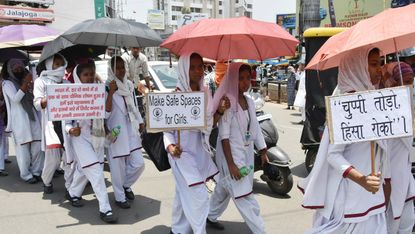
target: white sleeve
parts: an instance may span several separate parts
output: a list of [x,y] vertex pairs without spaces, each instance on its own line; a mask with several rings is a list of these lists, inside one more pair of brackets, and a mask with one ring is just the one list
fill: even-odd
[[351,164],[343,157],[343,154],[347,145],[345,144],[329,144],[328,148],[328,152],[327,159],[329,164],[337,171],[345,177],[346,177],[348,172],[353,168]]
[[33,91],[34,97],[33,103],[36,110],[40,111],[42,110],[41,103],[42,97],[43,99],[46,95],[45,89],[45,85],[41,79],[42,78],[37,78],[34,83],[34,87]]
[[175,135],[175,131],[172,131],[168,132],[164,132],[163,135],[164,146],[167,151],[168,146],[172,144],[174,144],[175,146],[176,142]]
[[227,110],[226,110],[224,114],[220,119],[219,123],[218,124],[219,134],[218,136],[220,140],[229,139],[230,137],[231,129],[231,125],[234,114],[231,111]]
[[9,82],[4,82],[3,88],[3,92],[7,97],[10,103],[10,105],[13,105],[13,103],[18,103],[22,100],[25,95],[25,93],[20,89],[18,89],[16,93],[13,83]]
[[71,120],[66,120],[65,122],[64,120],[65,128],[66,133],[70,134],[69,133],[69,131],[72,127],[73,129],[73,121]]

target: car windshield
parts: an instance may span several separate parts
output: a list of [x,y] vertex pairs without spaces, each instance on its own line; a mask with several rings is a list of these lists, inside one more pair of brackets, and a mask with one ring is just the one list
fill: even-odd
[[165,64],[161,65],[153,65],[151,66],[154,71],[162,83],[165,88],[169,89],[173,89],[177,86],[178,76],[177,65],[173,64],[171,68],[169,64]]

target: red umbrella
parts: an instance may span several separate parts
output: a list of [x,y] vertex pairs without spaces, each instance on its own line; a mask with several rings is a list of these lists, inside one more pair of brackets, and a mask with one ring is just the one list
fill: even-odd
[[299,42],[283,28],[274,23],[269,23],[255,20],[245,17],[221,19],[204,19],[182,27],[169,37],[161,46],[168,49],[173,53],[177,55],[192,52],[196,52],[205,57],[216,60],[241,59],[248,59],[263,60],[280,56],[291,55],[295,55],[296,47]]
[[358,50],[368,46],[379,48],[383,54],[393,53],[411,47],[415,45],[415,19],[414,15],[415,9],[415,3],[405,7],[386,10],[368,19],[361,21],[352,27],[330,38],[320,49],[309,62],[306,69],[310,69],[323,70],[338,66],[341,60],[346,54],[353,53],[354,50]]

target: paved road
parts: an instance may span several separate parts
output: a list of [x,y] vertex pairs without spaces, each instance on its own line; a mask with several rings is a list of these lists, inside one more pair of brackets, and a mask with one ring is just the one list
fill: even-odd
[[[174,194],[174,181],[170,171],[159,173],[150,160],[146,159],[146,168],[142,176],[133,188],[137,196],[130,210],[120,210],[112,204],[114,211],[119,217],[119,225],[106,225],[98,218],[98,205],[91,188],[87,188],[84,197],[86,205],[82,208],[74,208],[64,198],[63,178],[56,179],[54,183],[56,193],[49,195],[43,195],[41,184],[32,185],[26,184],[19,179],[17,166],[15,160],[13,147],[11,147],[11,158],[14,162],[6,166],[10,174],[8,177],[0,178],[0,223],[1,233],[138,233],[151,234],[168,233],[170,229],[172,206]],[[254,175],[257,180],[254,186],[254,191],[261,208],[261,213],[264,219],[267,232],[272,234],[279,233],[287,234],[296,233],[303,233],[311,224],[312,212],[300,207],[302,197],[301,193],[295,188],[285,197],[277,196],[271,193],[266,184],[259,179],[260,172]],[[291,157],[293,162],[292,169],[294,175],[295,185],[300,177],[304,177],[306,173],[303,163],[304,155],[299,143],[302,126],[293,124],[300,121],[300,115],[298,111],[288,110],[282,105],[267,103],[264,109],[267,113],[271,113],[280,133],[280,145]],[[231,203],[222,218],[226,231],[220,232],[208,229],[208,234],[225,233],[237,233],[242,234],[251,233],[243,221],[235,206]],[[109,172],[105,171],[110,199],[114,201]]]

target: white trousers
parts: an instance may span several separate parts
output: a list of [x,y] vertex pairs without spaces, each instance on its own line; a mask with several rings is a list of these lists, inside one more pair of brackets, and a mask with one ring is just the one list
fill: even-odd
[[124,188],[128,188],[132,186],[138,179],[144,170],[144,160],[142,155],[141,150],[136,150],[131,152],[130,156],[116,158],[108,157],[110,167],[111,179],[112,184],[116,201],[121,202],[127,201],[126,200]]
[[388,234],[408,234],[412,233],[412,229],[414,225],[415,218],[414,209],[414,205],[412,200],[411,200],[407,202],[406,202],[403,209],[402,213],[399,219],[394,219],[392,211],[391,206],[389,207],[387,212],[386,213],[387,222]]
[[184,177],[178,170],[174,170],[172,166],[173,173],[176,183],[176,191],[175,198],[173,203],[172,222],[172,232],[176,234],[189,234],[193,232],[195,234],[206,234],[206,220],[208,215],[209,209],[209,199],[207,190],[204,184],[201,184],[189,187],[186,182]]
[[62,169],[64,170],[65,188],[68,189],[71,184],[73,177],[74,172],[74,168],[71,164],[66,164],[65,156],[66,158],[66,156],[62,149],[57,148],[59,149],[46,149],[45,156],[44,164],[42,174],[42,178],[43,182],[46,186],[50,186],[55,172],[60,166],[61,160],[61,154],[63,158],[63,164]]
[[9,137],[5,136],[4,135],[5,146],[4,153],[5,159],[8,159],[9,157]]
[[82,169],[78,162],[74,171],[72,183],[68,189],[69,194],[73,197],[78,197],[82,196],[82,194],[88,181],[90,182],[99,204],[99,211],[105,213],[112,210],[110,205],[104,177],[103,170],[103,164],[96,164]]
[[[250,229],[254,234],[266,233],[265,230],[263,221],[260,215],[260,207],[253,194],[236,199],[232,199],[240,213]],[[217,183],[215,190],[210,200],[210,208],[208,217],[211,221],[215,222],[222,215],[226,209],[232,196],[230,192],[223,183]]]
[[43,164],[43,160],[44,158],[43,153],[41,150],[41,143],[36,141],[22,145],[18,144],[15,145],[16,149],[16,158],[20,173],[20,177],[25,181],[33,178],[33,175],[40,176],[42,170]]

